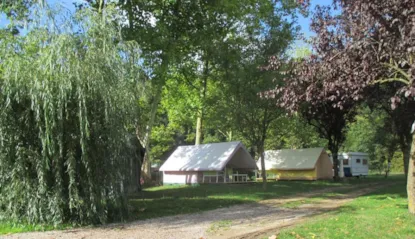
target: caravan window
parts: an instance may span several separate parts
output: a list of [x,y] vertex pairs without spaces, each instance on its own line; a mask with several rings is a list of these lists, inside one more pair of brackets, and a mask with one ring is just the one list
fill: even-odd
[[361,163],[361,159],[356,159],[356,163]]
[[343,159],[343,165],[348,165],[348,159]]
[[368,164],[368,160],[367,159],[363,159],[363,165],[367,165]]

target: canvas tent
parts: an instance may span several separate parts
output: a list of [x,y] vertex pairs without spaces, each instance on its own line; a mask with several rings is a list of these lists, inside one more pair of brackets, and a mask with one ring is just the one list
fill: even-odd
[[[273,150],[265,151],[265,167],[267,174],[267,178],[273,178],[279,180],[306,180],[329,179],[333,178],[333,165],[326,151],[322,148],[308,148],[306,149],[299,149],[291,150],[293,149]],[[261,164],[258,160],[258,168],[261,169]]]
[[163,173],[163,184],[184,184],[207,183],[217,183],[241,181],[246,181],[248,176],[246,172],[256,170],[256,162],[247,151],[241,142],[225,142],[223,143],[216,143],[199,145],[183,146],[179,146],[160,168]]

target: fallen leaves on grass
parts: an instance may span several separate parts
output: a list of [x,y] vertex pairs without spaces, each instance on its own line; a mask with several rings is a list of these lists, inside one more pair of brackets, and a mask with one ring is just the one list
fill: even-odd
[[312,239],[314,239],[316,236],[316,234],[309,232],[311,233],[309,233]]
[[291,235],[295,236],[296,239],[304,239],[302,236],[293,231],[292,230]]

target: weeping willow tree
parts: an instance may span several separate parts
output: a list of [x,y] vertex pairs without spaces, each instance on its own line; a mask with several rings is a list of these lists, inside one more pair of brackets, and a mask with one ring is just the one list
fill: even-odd
[[135,113],[136,91],[139,84],[135,79],[137,64],[136,57],[137,49],[133,44],[122,41],[119,28],[114,23],[114,15],[109,7],[103,12],[96,13],[86,9],[73,16],[67,16],[46,20],[44,15],[33,21],[31,29],[23,36],[5,36],[0,41],[0,218],[31,223],[102,223],[114,220],[121,220],[127,216],[127,203],[125,195],[128,155],[128,133],[127,126]]

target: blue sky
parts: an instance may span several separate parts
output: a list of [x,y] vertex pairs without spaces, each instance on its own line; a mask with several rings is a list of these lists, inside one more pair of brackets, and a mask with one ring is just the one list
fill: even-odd
[[[302,33],[307,37],[312,36],[313,34],[310,30],[309,25],[311,20],[311,16],[310,16],[306,18],[302,16],[299,17],[299,23],[301,27],[302,31]],[[54,4],[59,4],[69,9],[74,9],[73,4],[73,2],[77,2],[80,3],[85,2],[82,0],[47,0],[48,3],[53,5]],[[332,0],[311,0],[310,9],[312,10],[318,5],[330,5],[332,2]]]
[[[311,31],[309,26],[311,21],[311,13],[309,17],[307,17],[299,16],[299,22],[298,22],[301,27],[301,31],[304,35],[305,37],[309,37],[315,35]],[[60,5],[69,10],[74,10],[74,6],[73,3],[76,2],[81,3],[85,1],[83,0],[46,0],[47,3],[53,6],[57,4]],[[310,10],[314,10],[314,8],[318,5],[330,5],[332,2],[332,0],[311,0]],[[5,17],[0,15],[0,27],[4,26],[6,24]],[[296,41],[298,45],[305,44],[300,41]]]
[[[306,18],[301,15],[299,18],[299,23],[302,29],[303,34],[307,37],[309,37],[315,35],[311,31],[309,27],[311,22],[311,15],[313,14],[310,14],[309,17]],[[311,0],[310,3],[310,10],[314,10],[314,8],[318,5],[330,5],[332,4],[332,0]]]
[[[298,22],[301,27],[301,31],[303,35],[307,38],[308,38],[315,35],[314,32],[311,31],[310,26],[312,14],[310,13],[308,17],[305,17],[301,15],[299,17]],[[317,5],[331,5],[333,1],[334,0],[310,0],[310,10],[313,11]],[[304,42],[299,40],[300,41],[295,41],[297,42],[293,45],[302,46],[307,46]]]
[[82,0],[46,0],[49,4],[53,5],[55,4],[59,4],[63,6],[68,8],[69,9],[74,9],[74,7],[73,3],[82,3],[86,1]]

